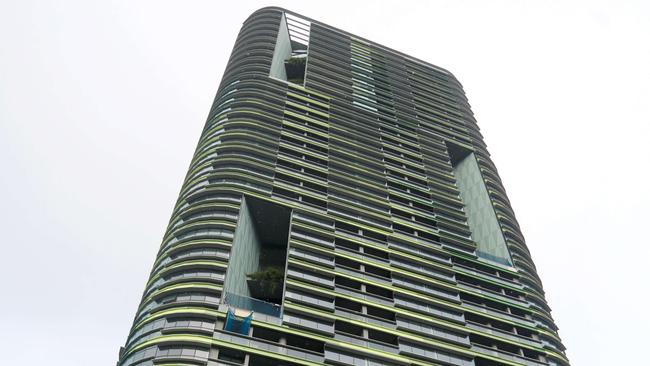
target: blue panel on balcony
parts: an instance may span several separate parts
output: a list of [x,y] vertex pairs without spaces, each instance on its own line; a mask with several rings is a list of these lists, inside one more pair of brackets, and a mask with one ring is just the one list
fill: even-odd
[[252,319],[253,313],[251,312],[248,316],[244,317],[236,316],[232,310],[228,308],[227,315],[224,330],[236,333],[243,335],[248,335]]

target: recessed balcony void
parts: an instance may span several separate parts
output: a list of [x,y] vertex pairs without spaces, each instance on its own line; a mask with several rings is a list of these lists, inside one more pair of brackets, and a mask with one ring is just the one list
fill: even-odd
[[508,248],[492,202],[487,189],[476,157],[473,151],[466,147],[446,140],[446,143],[458,189],[464,205],[464,210],[468,220],[468,225],[472,233],[471,237],[476,244],[476,255],[481,258],[507,266],[512,266],[512,262]]
[[307,64],[307,54],[309,41],[310,27],[310,22],[298,17],[284,13],[281,20],[277,38],[270,72],[270,76],[274,78],[296,84],[303,85],[305,80],[305,75]]
[[279,205],[260,199],[252,197],[245,197],[242,204],[233,242],[230,261],[225,280],[224,302],[231,307],[240,310],[247,310],[272,316],[280,317],[283,300],[290,216],[290,210]]

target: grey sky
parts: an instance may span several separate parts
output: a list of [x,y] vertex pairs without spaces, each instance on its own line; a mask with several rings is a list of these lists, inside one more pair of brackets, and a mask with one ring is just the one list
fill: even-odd
[[[128,331],[169,216],[241,23],[253,10],[271,3],[244,1],[124,1],[118,2],[1,0],[0,4],[0,191],[2,195],[0,258],[0,365],[114,365]],[[451,70],[463,84],[526,237],[573,365],[636,365],[647,344],[650,319],[647,309],[650,286],[648,223],[649,192],[650,2],[612,1],[423,1],[301,1],[276,1],[280,5]]]

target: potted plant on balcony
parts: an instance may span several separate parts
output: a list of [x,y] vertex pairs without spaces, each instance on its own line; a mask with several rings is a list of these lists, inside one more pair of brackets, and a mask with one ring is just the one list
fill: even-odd
[[285,68],[287,76],[287,81],[294,83],[302,84],[304,80],[306,64],[306,57],[302,55],[292,57],[285,61]]
[[267,266],[253,273],[247,274],[247,283],[252,296],[252,297],[269,302],[277,302],[282,296],[284,273],[283,268],[276,266]]

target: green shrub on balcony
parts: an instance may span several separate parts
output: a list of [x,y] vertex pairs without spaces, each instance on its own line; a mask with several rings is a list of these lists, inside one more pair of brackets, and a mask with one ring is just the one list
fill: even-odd
[[287,76],[287,80],[293,83],[302,84],[304,80],[306,64],[306,57],[292,57],[285,61],[285,68]]
[[282,295],[281,293],[283,288],[284,272],[281,267],[274,266],[270,266],[261,269],[253,273],[247,274],[247,283],[253,297],[267,301],[273,302],[278,299],[281,299]]

